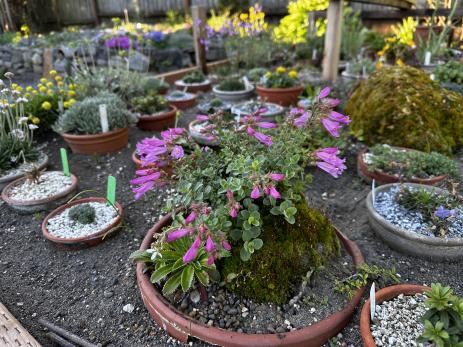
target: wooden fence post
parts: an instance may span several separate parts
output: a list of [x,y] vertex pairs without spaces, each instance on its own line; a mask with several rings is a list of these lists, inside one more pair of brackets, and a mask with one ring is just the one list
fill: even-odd
[[206,53],[204,44],[202,44],[202,40],[206,39],[206,34],[205,27],[207,20],[206,8],[202,6],[192,6],[191,9],[193,25],[193,33],[195,49],[195,53],[196,63],[197,67],[201,69],[205,75],[207,74]]
[[332,82],[336,81],[338,74],[338,68],[340,56],[342,23],[343,15],[343,0],[330,0],[327,12],[327,28],[325,38],[325,42],[323,66],[323,78]]
[[94,23],[95,25],[99,25],[98,7],[97,0],[90,0],[90,6]]
[[49,73],[53,68],[53,49],[49,48],[45,48],[43,52],[43,58],[42,75],[47,78],[50,76]]

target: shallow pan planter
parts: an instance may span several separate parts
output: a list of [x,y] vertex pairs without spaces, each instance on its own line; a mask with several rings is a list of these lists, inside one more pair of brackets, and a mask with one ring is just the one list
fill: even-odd
[[[27,168],[19,168],[21,169],[11,171],[2,176],[0,176],[0,191],[10,183],[24,176],[24,174],[27,170]],[[41,153],[36,163],[31,163],[30,167],[31,169],[33,165],[34,166],[39,170],[41,170],[48,166],[49,159],[47,155],[43,153]]]
[[[401,285],[396,285],[384,288],[375,293],[375,298],[376,304],[393,299],[401,294],[408,295],[413,295],[423,293],[431,289],[425,286],[409,284],[403,284]],[[371,333],[370,306],[370,300],[368,299],[365,303],[362,309],[360,319],[360,330],[363,343],[364,347],[377,347],[375,340]]]
[[[368,212],[369,223],[378,236],[382,239],[392,248],[403,253],[436,261],[454,261],[463,258],[463,237],[459,238],[443,238],[427,236],[405,230],[392,224],[377,212],[373,205],[372,191],[367,195],[366,204]],[[444,191],[438,188],[424,185],[410,183],[406,183],[407,186],[432,190],[438,193]],[[376,195],[382,192],[387,191],[399,184],[388,184],[376,188]]]
[[118,151],[124,148],[128,143],[128,128],[123,128],[103,133],[88,135],[78,135],[63,133],[61,135],[68,144],[74,153],[91,155],[94,154],[104,154]]
[[184,80],[179,80],[175,81],[175,85],[176,89],[190,93],[195,93],[201,92],[205,93],[210,91],[212,88],[211,81],[207,79],[202,82],[198,83],[186,83],[182,81]]
[[190,136],[199,144],[207,146],[217,146],[220,144],[220,140],[217,139],[213,140],[208,139],[204,134],[197,130],[197,126],[205,121],[193,120],[194,121],[190,122],[188,128]]
[[137,125],[139,129],[147,131],[161,131],[175,126],[177,109],[175,106],[170,106],[169,110],[165,112],[161,112],[151,115],[146,115],[144,114],[139,116]]
[[282,106],[286,106],[295,105],[298,103],[299,97],[303,90],[303,86],[298,86],[290,88],[266,88],[262,86],[257,86],[256,89],[257,93],[262,100],[265,101],[278,104]]
[[[145,264],[137,263],[136,268],[137,280],[145,306],[154,320],[173,337],[185,343],[192,337],[216,345],[231,347],[263,347],[280,346],[303,347],[319,347],[340,331],[351,319],[355,309],[359,303],[366,288],[359,289],[345,307],[323,320],[308,327],[302,329],[284,333],[266,334],[249,334],[234,332],[201,324],[179,311],[168,302],[151,282],[149,276],[143,272],[145,268]],[[354,264],[358,265],[364,262],[363,256],[356,244],[348,239],[342,233],[336,232],[342,244],[353,259]],[[172,223],[171,216],[167,215],[160,220],[146,235],[139,250],[145,250],[149,248],[152,242],[154,234],[161,232],[162,228]]]
[[183,110],[194,107],[195,106],[197,102],[197,98],[195,94],[188,93],[187,95],[188,97],[187,98],[179,99],[171,98],[167,95],[167,101],[168,99],[170,105],[178,109]]
[[[396,175],[390,174],[384,172],[376,171],[370,171],[366,163],[365,162],[364,157],[368,150],[364,149],[358,153],[357,158],[357,170],[360,177],[370,184],[373,178],[378,185],[385,184],[393,183],[404,182],[416,183],[426,185],[436,185],[440,183],[446,179],[448,175],[443,175],[437,176],[430,178],[419,178],[403,179]],[[410,150],[410,149],[399,147],[394,147],[395,149],[406,150]]]
[[71,185],[66,189],[52,196],[46,198],[33,200],[18,200],[11,197],[11,192],[13,188],[24,183],[27,178],[22,177],[10,183],[3,190],[1,196],[4,201],[12,208],[23,214],[30,214],[41,211],[49,210],[58,206],[72,197],[75,193],[77,189],[77,184],[78,182],[77,177],[71,174]]
[[216,85],[213,89],[213,92],[216,97],[224,101],[231,102],[235,102],[248,99],[251,98],[254,92],[254,87],[251,85],[249,85],[246,90],[236,91],[226,91],[220,90]]
[[[266,102],[262,104],[262,108],[267,108],[267,111],[265,113],[261,113],[260,116],[265,120],[275,121],[276,117],[283,114],[284,110],[284,107],[278,104]],[[234,105],[231,109],[231,112],[235,115],[245,116],[253,113],[253,110],[248,108],[254,103],[251,101],[249,102],[245,102]]]
[[71,202],[60,206],[47,215],[42,224],[42,233],[46,239],[56,244],[60,248],[67,250],[75,250],[98,245],[113,235],[117,231],[119,230],[123,217],[123,208],[117,201],[115,204],[118,211],[118,215],[112,223],[102,230],[88,236],[75,238],[68,238],[58,237],[50,234],[47,227],[49,219],[53,218],[67,209],[80,204],[94,202],[106,203],[108,201],[104,198],[96,197],[90,197],[77,200]]

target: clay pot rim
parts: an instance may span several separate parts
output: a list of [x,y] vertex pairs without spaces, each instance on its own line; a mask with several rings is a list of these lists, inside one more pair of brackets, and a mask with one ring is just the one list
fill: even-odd
[[202,82],[190,83],[186,83],[181,79],[174,82],[175,86],[180,87],[204,87],[210,85],[211,85],[211,81],[207,78]]
[[42,233],[44,237],[53,242],[61,244],[71,244],[90,241],[98,238],[108,233],[111,233],[111,230],[117,226],[122,222],[123,212],[123,208],[116,200],[115,204],[118,211],[118,215],[113,222],[108,226],[96,233],[89,235],[81,237],[75,238],[64,238],[55,236],[49,233],[47,228],[48,220],[61,213],[65,210],[73,206],[85,203],[92,202],[104,202],[108,201],[104,198],[98,197],[90,197],[76,200],[62,205],[55,209],[46,216],[41,225]]
[[172,102],[178,103],[181,102],[189,102],[193,100],[196,100],[197,98],[196,94],[187,92],[185,92],[185,95],[190,97],[188,98],[177,99],[175,98],[171,98],[168,96],[166,96],[167,101],[171,103]]
[[[433,185],[439,183],[449,176],[446,174],[430,177],[432,178],[419,178],[417,177],[409,179],[411,180],[401,181],[399,176],[375,170],[376,171],[370,171],[367,165],[364,160],[364,155],[369,152],[369,149],[364,149],[358,152],[357,161],[361,170],[363,174],[370,178],[372,174],[376,174],[383,177],[388,180],[395,180],[398,182],[405,182],[422,184]],[[395,146],[390,146],[393,148],[409,151],[419,151],[410,148]]]
[[113,130],[107,132],[103,132],[95,134],[82,134],[76,135],[78,134],[63,133],[59,133],[62,137],[74,140],[80,140],[91,139],[109,137],[113,135],[117,135],[126,131],[128,131],[128,127],[124,128],[121,128]]
[[[274,117],[280,115],[285,112],[285,107],[277,103],[264,101],[263,104],[270,104],[278,110],[274,111],[271,111],[273,112],[261,114],[262,118],[269,117]],[[253,102],[251,101],[243,101],[232,106],[231,111],[234,114],[236,114],[237,108]],[[244,116],[249,115],[252,113],[240,112],[241,116]]]
[[196,119],[193,119],[188,125],[188,131],[190,135],[194,139],[196,138],[194,137],[201,138],[204,142],[208,142],[208,144],[204,144],[198,143],[201,145],[213,146],[217,146],[220,145],[220,139],[212,140],[207,140],[205,136],[204,135],[193,130],[193,126],[196,124],[202,123],[206,123],[209,121],[204,121]]
[[[410,284],[398,284],[400,285],[395,285],[384,288],[376,292],[375,297],[377,305],[378,304],[396,297],[401,294],[412,295],[425,292],[430,290],[431,288],[426,286]],[[362,309],[360,317],[360,330],[363,343],[365,347],[375,347],[377,346],[373,337],[371,333],[370,320],[370,298],[365,303]]]
[[166,118],[175,115],[175,113],[179,110],[174,105],[168,104],[169,110],[165,111],[162,111],[155,114],[140,114],[138,118],[140,119],[138,120],[156,120],[160,118]]
[[[365,287],[358,289],[352,299],[344,306],[339,310],[320,321],[307,327],[294,331],[284,333],[266,334],[250,334],[224,330],[224,329],[204,325],[192,319],[176,309],[173,305],[169,303],[150,281],[148,275],[144,273],[146,265],[141,263],[137,263],[136,268],[137,281],[144,301],[146,296],[151,302],[148,304],[169,324],[169,320],[181,327],[188,325],[190,330],[186,333],[180,329],[179,332],[186,335],[186,340],[189,335],[210,343],[237,346],[282,346],[289,345],[293,346],[306,345],[308,339],[314,339],[329,333],[340,324],[351,316],[358,305],[365,291]],[[364,259],[359,248],[356,244],[335,228],[336,233],[340,241],[351,257],[354,265],[359,265],[364,263]],[[171,215],[169,214],[158,221],[153,228],[150,229],[145,236],[139,250],[145,250],[149,248],[152,242],[153,234],[159,231],[171,222]],[[163,329],[167,330],[166,324]]]
[[[23,172],[19,172],[12,174],[4,175],[0,175],[0,184],[3,183],[7,183],[15,180],[23,176],[25,172],[21,171]],[[40,162],[36,162],[33,164],[40,164],[37,166],[40,170],[48,166],[49,161],[49,158],[47,154],[46,155],[43,151],[39,151],[41,156],[42,156],[42,161]]]
[[[33,206],[45,204],[55,201],[67,196],[77,189],[78,178],[74,174],[70,173],[71,177],[71,186],[62,191],[52,196],[46,198],[35,200],[26,200],[28,201],[20,200],[16,200],[10,197],[9,193],[13,187],[22,183],[26,181],[26,177],[22,177],[15,180],[8,184],[3,190],[1,194],[2,199],[9,205],[22,206]],[[49,172],[63,172],[61,171],[46,171]]]
[[[373,218],[391,233],[411,241],[436,246],[456,246],[463,247],[463,237],[442,239],[437,237],[431,237],[408,231],[402,228],[395,226],[377,212],[373,205],[372,199],[372,193],[371,190],[366,199],[366,204],[369,218]],[[430,190],[431,189],[438,192],[445,190],[432,186],[414,183],[404,183],[406,185]],[[392,183],[376,187],[376,193],[390,189],[394,186],[400,185],[400,183]]]
[[273,93],[271,92],[275,93],[282,92],[280,93],[287,92],[293,92],[300,91],[304,90],[304,89],[303,85],[293,86],[295,87],[281,88],[268,88],[257,84],[256,89],[264,92]]
[[219,88],[218,86],[214,86],[212,90],[213,92],[213,93],[225,95],[230,96],[240,95],[250,93],[254,91],[255,90],[254,86],[251,85],[246,88],[247,89],[236,91],[226,91],[218,89]]

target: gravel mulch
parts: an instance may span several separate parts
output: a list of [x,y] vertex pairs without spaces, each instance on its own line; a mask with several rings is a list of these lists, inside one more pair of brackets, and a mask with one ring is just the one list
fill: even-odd
[[20,201],[31,201],[45,199],[56,195],[70,188],[72,184],[72,180],[71,176],[65,176],[63,172],[55,171],[50,172],[44,172],[40,177],[37,183],[26,179],[22,184],[14,186],[11,190],[10,198]]

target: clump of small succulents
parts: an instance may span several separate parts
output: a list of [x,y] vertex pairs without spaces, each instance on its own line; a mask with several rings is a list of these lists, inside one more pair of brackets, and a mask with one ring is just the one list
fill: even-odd
[[71,208],[68,213],[69,218],[74,221],[83,224],[92,224],[95,220],[96,216],[96,212],[94,207],[88,204],[80,204]]

